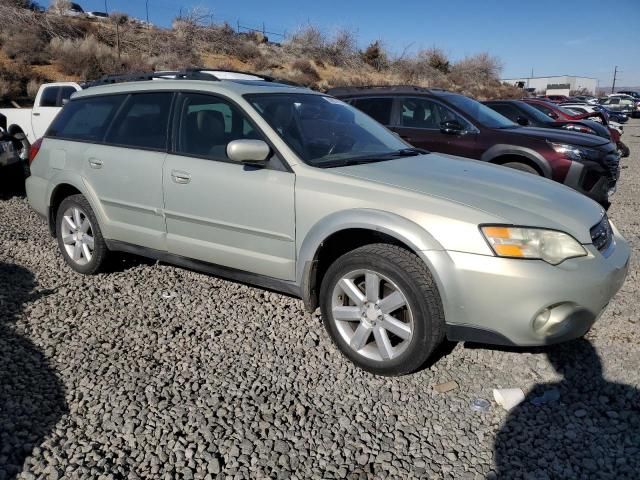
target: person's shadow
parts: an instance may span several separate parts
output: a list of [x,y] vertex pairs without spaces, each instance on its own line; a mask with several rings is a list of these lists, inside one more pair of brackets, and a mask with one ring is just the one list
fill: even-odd
[[36,285],[33,274],[25,268],[0,262],[0,479],[7,480],[15,478],[23,469],[25,460],[52,430],[58,421],[68,410],[65,400],[64,387],[41,350],[29,339],[17,332],[14,324],[21,314],[25,304],[40,297],[44,293],[33,291]]
[[[537,385],[522,403],[511,411],[507,420],[497,436],[495,446],[495,458],[497,478],[505,479],[640,479],[640,390],[627,385],[609,382],[603,378],[602,365],[596,350],[589,341],[582,339],[563,345],[548,349],[547,355],[555,370],[565,378],[557,383]],[[550,392],[559,393],[559,399],[535,406],[546,391],[548,396]]]

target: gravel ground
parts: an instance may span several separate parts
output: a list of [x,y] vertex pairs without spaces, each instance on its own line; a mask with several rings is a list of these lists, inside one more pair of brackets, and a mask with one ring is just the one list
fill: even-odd
[[[637,260],[633,261],[627,282],[585,340],[551,348],[528,350],[494,349],[480,345],[445,344],[435,362],[415,374],[399,378],[378,378],[358,370],[342,357],[327,338],[318,315],[307,314],[298,300],[177,268],[130,258],[114,272],[94,277],[82,277],[66,267],[43,221],[30,211],[23,196],[6,196],[0,203],[0,478],[194,478],[538,478],[638,478],[640,467],[639,343],[640,279]],[[623,161],[624,168],[610,216],[632,245],[635,259],[640,248],[640,120],[631,120],[623,139],[632,147],[632,156]],[[478,413],[469,408],[473,398],[490,399],[494,387],[523,387],[530,399],[555,388],[561,399],[541,406],[525,402],[509,414],[492,402],[488,412]],[[438,394],[433,385],[455,380],[455,389]]]

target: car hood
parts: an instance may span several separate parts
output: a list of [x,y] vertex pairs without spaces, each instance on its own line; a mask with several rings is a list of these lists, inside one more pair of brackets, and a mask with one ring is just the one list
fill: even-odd
[[513,129],[505,129],[500,131],[510,134],[517,135],[523,135],[541,140],[582,146],[587,147],[596,147],[604,145],[610,142],[605,138],[599,137],[595,135],[558,130],[550,131],[549,129],[532,127],[521,127]]
[[393,160],[331,169],[334,173],[411,191],[457,203],[476,210],[479,224],[492,222],[554,229],[564,231],[572,235],[582,243],[591,243],[590,228],[601,220],[604,211],[600,205],[583,195],[561,184],[527,173],[500,166],[443,154],[429,154]]

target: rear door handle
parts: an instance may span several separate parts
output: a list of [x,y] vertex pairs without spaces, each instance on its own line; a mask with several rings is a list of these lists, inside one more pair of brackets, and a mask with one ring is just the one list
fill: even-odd
[[88,161],[91,167],[91,168],[98,169],[102,168],[103,164],[103,161],[98,159],[92,158],[88,160]]
[[176,170],[172,170],[171,173],[172,178],[175,183],[182,184],[187,184],[189,183],[191,179],[191,175],[187,172]]

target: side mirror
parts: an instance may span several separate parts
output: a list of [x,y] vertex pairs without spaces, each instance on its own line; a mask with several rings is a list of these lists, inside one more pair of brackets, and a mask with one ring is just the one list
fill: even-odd
[[64,106],[69,103],[70,99],[68,98],[63,98],[62,101],[62,106]]
[[558,115],[554,112],[550,112],[549,114],[548,112],[548,116],[553,119],[558,119]]
[[271,152],[271,150],[267,143],[261,140],[242,139],[229,142],[226,148],[227,157],[231,160],[244,163],[261,163],[267,160]]
[[442,133],[455,135],[460,134],[464,131],[463,127],[458,121],[454,120],[451,120],[440,123],[440,130]]
[[528,119],[524,117],[519,116],[516,120],[517,123],[522,126],[526,126],[530,123]]

